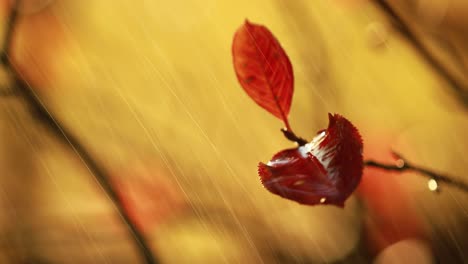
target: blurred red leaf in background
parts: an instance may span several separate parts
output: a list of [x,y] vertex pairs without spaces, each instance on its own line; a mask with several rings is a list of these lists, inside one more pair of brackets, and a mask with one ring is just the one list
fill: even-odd
[[114,179],[114,184],[124,207],[132,219],[139,229],[146,232],[155,228],[161,223],[183,209],[186,203],[182,193],[166,177],[164,170],[158,167],[144,168],[138,166],[133,167],[119,172]]
[[[57,11],[57,6],[60,6],[60,1],[50,1],[31,0],[23,2],[16,8],[19,15],[18,23],[15,27],[11,44],[11,60],[14,67],[24,79],[32,86],[36,88],[49,87],[54,83],[54,79],[58,76],[62,66],[57,58],[61,56],[70,43],[70,37],[67,32],[66,25]],[[13,1],[7,0],[3,0],[1,7],[6,16],[11,10]]]
[[[364,221],[366,235],[369,247],[372,253],[377,254],[389,246],[400,241],[408,239],[417,239],[426,240],[429,235],[427,232],[427,224],[418,211],[415,203],[407,189],[399,179],[402,177],[407,177],[410,175],[385,171],[374,168],[365,168],[362,179],[357,191],[358,196],[361,198],[367,211]],[[382,149],[388,149],[384,142],[391,142],[381,139],[386,136],[379,135],[380,138],[374,140],[375,144],[369,143],[366,155],[389,163],[396,162],[394,157],[389,153],[385,155]]]

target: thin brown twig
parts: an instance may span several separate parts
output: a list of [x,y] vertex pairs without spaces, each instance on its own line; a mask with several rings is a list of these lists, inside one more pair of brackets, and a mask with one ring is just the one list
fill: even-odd
[[29,85],[15,69],[11,63],[10,54],[13,32],[17,23],[18,14],[17,10],[20,0],[14,2],[11,12],[6,25],[6,33],[1,56],[0,57],[0,62],[13,78],[15,90],[20,92],[21,97],[31,109],[41,123],[61,141],[72,149],[86,165],[99,184],[105,192],[115,207],[120,218],[126,227],[146,263],[150,264],[159,263],[150,248],[148,243],[141,232],[135,224],[124,207],[121,199],[111,183],[110,178],[106,171],[96,160],[75,135],[50,113],[40,99],[35,93],[33,88]]
[[405,172],[414,172],[433,180],[453,186],[458,188],[463,191],[468,192],[468,184],[462,181],[458,180],[451,176],[436,172],[432,170],[414,164],[405,159],[403,156],[395,152],[392,152],[393,156],[398,160],[395,164],[388,164],[382,163],[372,160],[367,160],[364,162],[364,166],[377,168],[388,171]]
[[468,108],[468,90],[467,85],[458,80],[437,58],[431,53],[427,47],[416,35],[411,28],[405,21],[394,9],[386,0],[376,0],[372,2],[395,23],[399,31],[408,41],[422,57],[441,77],[445,79],[450,86],[460,102],[462,103],[465,108]]

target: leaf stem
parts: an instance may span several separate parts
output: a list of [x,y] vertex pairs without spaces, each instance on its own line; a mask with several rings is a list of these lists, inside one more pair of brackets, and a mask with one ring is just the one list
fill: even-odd
[[407,160],[401,155],[395,152],[392,152],[393,156],[397,159],[395,164],[388,164],[382,163],[372,160],[367,160],[363,162],[366,167],[372,167],[388,171],[405,172],[414,172],[433,180],[437,182],[442,182],[449,185],[456,187],[463,191],[468,192],[468,184],[462,181],[453,178],[453,177],[440,173],[434,171],[426,168],[421,167],[412,163]]
[[14,68],[10,59],[10,54],[12,39],[14,28],[17,22],[18,15],[17,10],[20,0],[16,0],[11,8],[11,12],[6,25],[6,33],[0,62],[14,79],[14,86],[19,92],[26,103],[37,116],[39,121],[63,143],[68,145],[78,156],[81,159],[112,202],[120,218],[125,225],[129,233],[132,237],[143,258],[147,264],[154,264],[159,262],[155,257],[143,235],[133,222],[128,213],[123,205],[122,201],[111,183],[110,178],[105,169],[93,158],[91,154],[75,135],[50,113],[31,87]]
[[302,146],[308,143],[308,141],[307,140],[297,136],[290,128],[282,128],[281,131],[285,137],[289,140],[293,142],[295,142],[300,146]]
[[290,126],[288,119],[284,114],[285,113],[282,113],[283,117],[283,119],[285,126],[286,130],[291,132],[292,134],[293,132]]

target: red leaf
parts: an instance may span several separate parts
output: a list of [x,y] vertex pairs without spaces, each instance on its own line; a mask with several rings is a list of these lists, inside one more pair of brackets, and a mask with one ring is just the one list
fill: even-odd
[[124,169],[114,173],[119,176],[114,178],[114,184],[118,195],[121,201],[123,206],[131,219],[137,226],[140,230],[146,232],[151,230],[179,211],[186,205],[182,195],[174,185],[165,177],[166,173],[160,168],[155,166],[144,170],[140,167],[134,166]]
[[[356,193],[365,209],[365,213],[363,219],[364,236],[368,245],[369,253],[376,255],[393,244],[405,240],[412,239],[425,240],[429,239],[428,224],[423,216],[417,207],[416,201],[408,188],[407,179],[401,178],[400,173],[384,171],[376,168],[369,167],[364,170],[362,178]],[[382,149],[389,148],[395,135],[388,134],[387,130],[375,132],[375,137],[367,137],[368,147],[366,156],[370,157],[390,163],[395,162],[395,158],[392,154],[385,152],[382,153]]]
[[[47,87],[49,89],[57,86],[51,85],[56,83],[57,78],[63,75],[63,65],[59,64],[57,59],[50,58],[61,58],[69,46],[71,39],[63,20],[55,14],[54,8],[46,8],[37,13],[29,15],[23,15],[16,27],[20,30],[16,30],[11,45],[11,60],[14,67],[19,73],[22,78],[36,89]],[[24,12],[43,1],[34,0],[36,1],[21,1],[19,12]],[[15,1],[2,1],[12,3]]]
[[358,188],[357,193],[362,200],[367,212],[364,218],[364,228],[365,234],[371,253],[376,254],[383,250],[387,247],[402,240],[414,238],[423,240],[428,238],[428,234],[423,217],[419,214],[416,206],[410,194],[398,180],[394,175],[386,175],[379,171],[368,169],[364,174],[361,183]]
[[294,80],[292,66],[287,55],[278,41],[266,27],[257,24],[253,24],[246,20],[244,25],[239,28],[235,34],[232,46],[233,61],[236,74],[241,85],[248,95],[259,105],[277,117],[283,120],[289,131],[288,117],[292,100]]
[[329,125],[327,129],[320,131],[310,143],[295,149],[287,149],[278,153],[266,164],[260,162],[258,171],[263,185],[271,192],[284,198],[308,205],[323,204],[332,204],[342,207],[345,201],[352,193],[360,182],[363,170],[362,139],[357,129],[345,118],[337,114],[333,115],[329,114]]

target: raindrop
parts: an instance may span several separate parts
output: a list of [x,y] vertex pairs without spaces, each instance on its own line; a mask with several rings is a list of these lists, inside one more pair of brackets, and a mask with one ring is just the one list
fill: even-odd
[[304,180],[301,180],[297,181],[292,185],[297,186],[304,184],[305,181]]
[[430,191],[438,191],[438,184],[436,180],[434,179],[430,179],[427,184],[428,184],[428,187]]
[[399,168],[403,168],[405,165],[405,161],[402,159],[398,159],[396,162],[396,166]]

